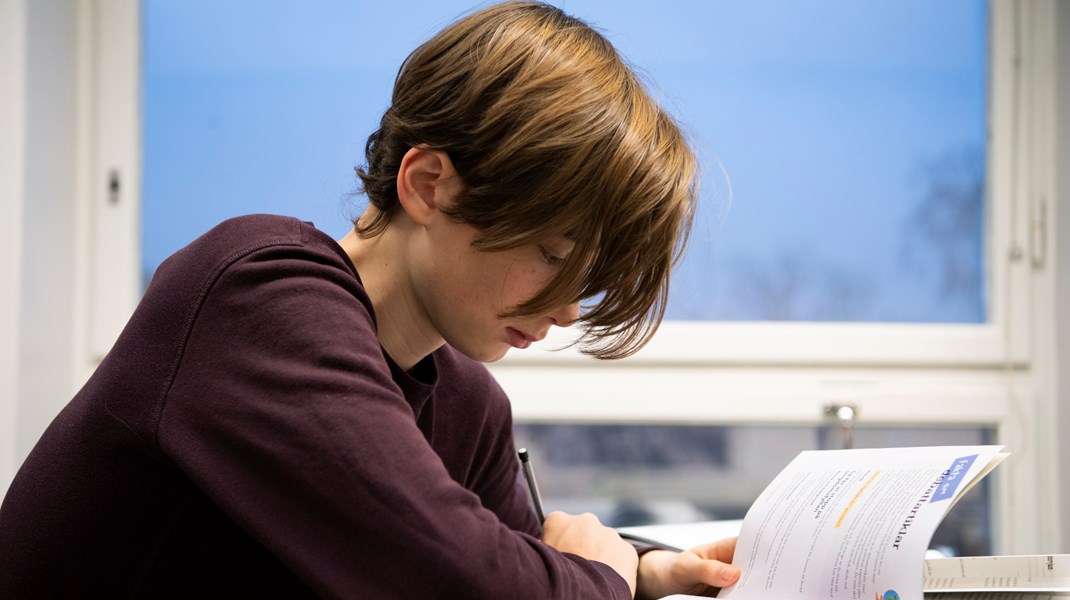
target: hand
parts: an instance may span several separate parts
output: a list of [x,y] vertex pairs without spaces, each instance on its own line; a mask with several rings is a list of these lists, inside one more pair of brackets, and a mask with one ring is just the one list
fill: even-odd
[[711,544],[701,545],[680,553],[661,550],[649,551],[641,557],[638,572],[638,588],[636,599],[651,599],[673,594],[706,595],[714,596],[721,588],[735,583],[740,575],[740,568],[730,565],[738,538],[732,537]]
[[638,557],[635,549],[621,538],[615,530],[602,525],[596,516],[592,514],[571,515],[560,512],[551,512],[543,523],[543,541],[561,552],[567,552],[608,565],[623,577],[628,584],[633,596],[636,592]]

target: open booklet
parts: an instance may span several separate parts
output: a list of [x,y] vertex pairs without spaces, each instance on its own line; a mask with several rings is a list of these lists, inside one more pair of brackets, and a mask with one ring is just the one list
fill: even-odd
[[992,556],[930,559],[925,561],[923,585],[926,599],[939,600],[1070,600],[1070,555],[1024,555],[1020,556]]
[[[744,520],[621,528],[626,532],[686,549],[739,533],[734,562],[742,571],[740,582],[721,591],[719,597],[740,600],[760,599],[895,600],[1070,600],[1070,555],[999,556],[925,559],[926,550],[936,528],[952,505],[968,490],[1006,457],[1000,446],[958,446],[803,452],[774,479],[751,507]],[[700,598],[675,594],[671,599]]]
[[1007,456],[1000,446],[951,446],[937,447],[868,449],[801,452],[765,489],[745,516],[733,561],[743,572],[738,583],[721,591],[719,597],[737,600],[817,599],[840,600],[905,600],[922,598],[924,557],[933,533],[951,506],[969,489]]

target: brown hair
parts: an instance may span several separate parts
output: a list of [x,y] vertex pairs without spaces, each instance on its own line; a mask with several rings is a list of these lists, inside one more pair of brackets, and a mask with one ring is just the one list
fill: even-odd
[[361,236],[375,236],[383,230],[399,205],[396,180],[402,157],[415,146],[447,152],[465,186],[449,215],[480,230],[473,245],[484,251],[506,250],[566,233],[577,244],[553,281],[536,296],[502,317],[527,316],[578,300],[593,300],[580,317],[586,332],[579,341],[584,353],[601,358],[620,358],[637,352],[655,332],[665,312],[671,270],[680,256],[690,228],[698,187],[696,159],[675,122],[659,107],[610,43],[585,23],[550,5],[528,2],[507,2],[480,10],[452,24],[415,50],[404,62],[396,78],[391,105],[365,146],[367,166],[356,170],[370,201],[378,210],[373,220],[356,225]]

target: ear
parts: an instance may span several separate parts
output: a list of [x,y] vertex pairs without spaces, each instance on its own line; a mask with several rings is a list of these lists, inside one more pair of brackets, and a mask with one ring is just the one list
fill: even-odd
[[426,225],[430,219],[452,195],[458,181],[456,172],[449,157],[445,152],[413,147],[408,150],[400,164],[397,179],[397,193],[402,208],[412,221],[420,225]]

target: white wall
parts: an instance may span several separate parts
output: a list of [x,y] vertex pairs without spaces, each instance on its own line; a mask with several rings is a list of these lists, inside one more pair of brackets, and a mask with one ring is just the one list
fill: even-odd
[[71,348],[73,341],[73,255],[75,207],[76,139],[76,13],[74,0],[27,1],[27,81],[25,167],[22,302],[23,307],[19,343],[22,353],[19,366],[22,377],[19,389],[20,415],[19,448],[29,449],[58,410],[68,401],[72,385]]
[[[1056,163],[1056,200],[1054,204],[1054,262],[1056,277],[1055,323],[1057,334],[1057,380],[1056,384],[1058,423],[1057,429],[1061,432],[1059,454],[1064,460],[1060,466],[1061,498],[1070,502],[1070,435],[1065,434],[1070,431],[1070,3],[1057,3],[1056,62],[1058,121],[1055,125],[1057,150]],[[1063,506],[1060,553],[1070,553],[1070,515]]]
[[18,383],[18,341],[21,280],[21,237],[22,226],[24,111],[25,9],[23,0],[0,0],[0,72],[5,74],[0,80],[0,490],[6,488],[17,467],[19,455],[16,449],[16,402]]
[[77,4],[74,0],[0,0],[0,72],[5,73],[0,101],[0,196],[3,200],[0,229],[3,247],[0,275],[5,283],[0,303],[0,456],[0,489],[5,489],[14,472],[60,407],[68,401],[73,386],[74,274],[75,177],[77,76],[76,68]]

